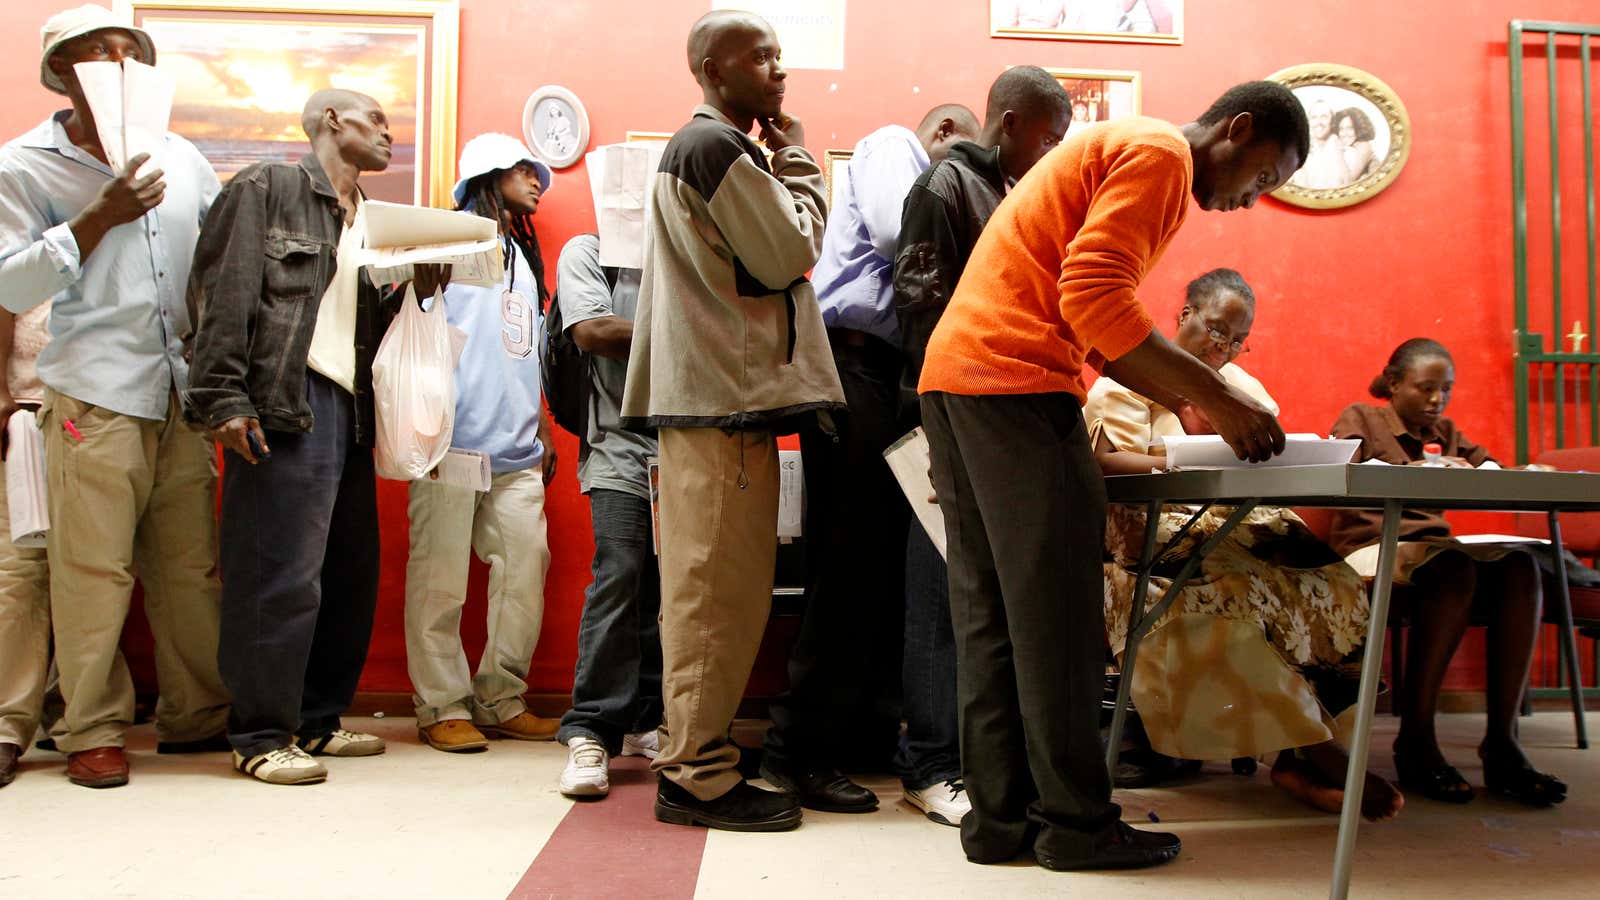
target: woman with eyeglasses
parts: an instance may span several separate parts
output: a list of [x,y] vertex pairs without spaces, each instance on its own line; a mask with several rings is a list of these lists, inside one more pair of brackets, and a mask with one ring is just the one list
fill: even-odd
[[[1260,507],[1208,555],[1165,617],[1143,642],[1131,694],[1153,749],[1179,759],[1230,759],[1276,753],[1271,780],[1293,797],[1327,812],[1340,812],[1348,757],[1334,739],[1343,730],[1333,716],[1354,704],[1369,604],[1361,577],[1287,509]],[[1171,410],[1103,376],[1091,388],[1084,410],[1097,459],[1106,475],[1142,473],[1167,468],[1161,437],[1212,432],[1208,422],[1193,409]],[[1237,271],[1217,268],[1189,283],[1173,342],[1275,413],[1279,409],[1262,385],[1234,362],[1246,351],[1255,311],[1254,292]],[[1111,650],[1121,657],[1146,528],[1142,511],[1113,505],[1108,516],[1105,606]],[[1179,567],[1221,528],[1231,509],[1207,510],[1161,559],[1149,584],[1149,603],[1163,597]],[[1393,818],[1405,803],[1397,788],[1368,772],[1361,812],[1372,821]],[[1158,546],[1165,546],[1194,515],[1195,510],[1169,507],[1162,515]]]

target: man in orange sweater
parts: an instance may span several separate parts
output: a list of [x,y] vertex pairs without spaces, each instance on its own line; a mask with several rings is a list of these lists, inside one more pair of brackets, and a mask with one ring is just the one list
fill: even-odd
[[1292,93],[1274,82],[1251,82],[1229,90],[1195,122],[1179,127],[1149,118],[1124,119],[1082,130],[1044,158],[1014,188],[989,221],[927,349],[919,389],[934,481],[946,521],[952,616],[957,644],[961,750],[972,811],[962,820],[962,847],[974,863],[1007,862],[1031,848],[1038,863],[1050,869],[1135,868],[1169,861],[1182,849],[1176,835],[1136,831],[1121,823],[1101,754],[1097,719],[1104,660],[1101,566],[1106,497],[1081,416],[1086,361],[1171,409],[1201,411],[1241,458],[1261,460],[1282,450],[1284,435],[1272,414],[1161,336],[1135,295],[1140,283],[1184,222],[1191,195],[1207,211],[1245,208],[1289,179],[1306,158],[1309,142],[1306,115]]

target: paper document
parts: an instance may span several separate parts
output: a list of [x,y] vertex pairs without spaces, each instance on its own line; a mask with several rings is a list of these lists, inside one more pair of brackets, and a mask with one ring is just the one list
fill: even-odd
[[77,63],[74,69],[95,120],[97,132],[111,168],[120,175],[129,160],[142,153],[150,154],[150,161],[140,168],[141,175],[162,166],[161,153],[165,142],[176,85],[171,75],[154,67],[132,60],[124,60],[122,64],[106,61]]
[[804,481],[801,451],[791,450],[779,450],[780,478],[779,510],[777,536],[782,543],[788,543],[802,536],[804,508]]
[[480,451],[450,448],[436,468],[438,482],[479,492],[487,492],[491,487],[492,472],[488,455]]
[[913,429],[889,447],[884,454],[885,459],[905,494],[919,522],[942,556],[946,556],[946,536],[943,512],[939,504],[929,501],[934,494],[930,473],[930,453],[926,436],[920,427]]
[[585,156],[597,221],[601,265],[626,268],[643,268],[645,226],[653,178],[659,166],[666,145],[660,141],[603,145]]
[[32,410],[19,410],[11,416],[6,426],[9,448],[5,466],[5,485],[11,540],[15,546],[25,548],[41,548],[45,546],[49,524],[44,456],[43,437]]
[[1455,535],[1455,539],[1463,544],[1549,544],[1549,539],[1524,536],[1488,533],[1489,534],[1475,534]]
[[1349,464],[1361,444],[1360,439],[1325,439],[1312,434],[1288,435],[1284,452],[1262,463],[1250,463],[1239,459],[1219,435],[1183,435],[1162,437],[1169,469],[1197,469],[1331,465]]
[[451,265],[451,282],[486,287],[498,285],[503,279],[505,262],[496,223],[492,220],[472,213],[369,200],[362,204],[365,232],[362,249],[358,257],[361,265],[370,266],[375,282],[396,282],[411,278],[411,267],[422,263]]

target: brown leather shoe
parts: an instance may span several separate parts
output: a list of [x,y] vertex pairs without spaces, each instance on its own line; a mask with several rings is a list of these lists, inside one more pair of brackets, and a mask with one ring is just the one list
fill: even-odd
[[431,747],[446,752],[472,752],[484,750],[488,745],[488,740],[480,730],[467,720],[448,719],[418,729],[420,738]]
[[21,749],[18,745],[9,743],[0,743],[0,787],[4,787],[13,781],[16,775]]
[[560,728],[560,720],[553,718],[542,718],[525,711],[512,718],[496,725],[481,725],[481,731],[492,738],[505,738],[529,741],[546,741],[554,739]]
[[100,747],[68,754],[68,778],[74,784],[94,788],[105,788],[126,785],[129,780],[129,766],[122,747]]

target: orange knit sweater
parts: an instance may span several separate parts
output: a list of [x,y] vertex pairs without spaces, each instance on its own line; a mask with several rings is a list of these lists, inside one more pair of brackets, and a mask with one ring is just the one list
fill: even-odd
[[1090,350],[1115,360],[1149,336],[1154,323],[1135,295],[1138,287],[1184,221],[1188,209],[1193,173],[1190,146],[1177,127],[1159,120],[1137,117],[1082,131],[1046,155],[1011,191],[983,230],[953,296],[931,338],[918,391],[976,395],[1069,392],[1086,399],[1081,370]]

